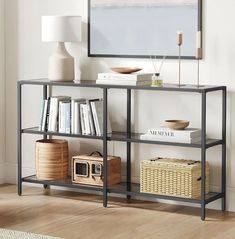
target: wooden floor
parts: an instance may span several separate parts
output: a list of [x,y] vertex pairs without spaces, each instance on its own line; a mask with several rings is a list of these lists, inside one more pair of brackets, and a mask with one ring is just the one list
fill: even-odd
[[207,218],[205,222],[201,221],[199,215],[199,209],[189,207],[148,202],[134,201],[131,203],[127,204],[125,199],[114,199],[112,198],[108,208],[102,208],[102,196],[97,196],[57,190],[44,190],[40,188],[24,187],[24,195],[20,197],[16,195],[16,187],[13,185],[2,185],[0,188],[0,228],[4,228],[55,236],[71,239],[139,239],[198,239],[202,238],[211,239],[231,239],[235,238],[235,213],[223,213],[219,211],[211,210],[207,210]]

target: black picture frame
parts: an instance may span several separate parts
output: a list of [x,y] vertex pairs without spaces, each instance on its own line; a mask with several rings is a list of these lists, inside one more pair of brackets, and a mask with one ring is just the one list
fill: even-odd
[[[91,51],[91,33],[90,35],[91,27],[91,20],[90,22],[91,14],[91,1],[93,0],[88,0],[88,57],[93,57],[112,58],[150,58],[151,55],[132,55],[106,54],[92,54]],[[203,44],[203,40],[202,21],[202,10],[203,12],[202,5],[202,0],[198,0],[198,10],[197,29],[199,31],[201,31],[201,41]],[[181,56],[181,59],[186,59],[190,60],[195,59],[195,56],[183,56],[185,55]],[[166,56],[166,59],[178,59],[178,57],[177,55],[173,56],[169,55],[171,56]],[[163,57],[163,55],[153,55],[158,59]]]

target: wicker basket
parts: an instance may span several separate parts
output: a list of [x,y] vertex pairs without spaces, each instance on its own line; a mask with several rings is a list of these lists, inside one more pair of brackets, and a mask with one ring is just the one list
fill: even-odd
[[[141,175],[140,180],[141,192],[155,194],[172,196],[188,198],[196,198],[200,197],[201,193],[201,163],[198,161],[177,159],[167,158],[157,158],[149,160],[145,160],[141,162]],[[206,192],[209,193],[209,165],[207,161],[206,166]]]
[[68,167],[69,163],[68,156],[68,142],[65,140],[60,140],[52,139],[50,140],[38,140],[36,143],[36,175],[38,179],[45,180],[49,180],[66,179],[68,176]]

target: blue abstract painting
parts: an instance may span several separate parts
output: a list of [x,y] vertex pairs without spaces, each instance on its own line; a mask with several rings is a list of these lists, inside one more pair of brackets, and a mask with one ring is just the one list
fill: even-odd
[[196,44],[196,34],[198,27],[198,0],[90,0],[90,54],[101,55],[138,55],[142,56],[157,55],[178,56],[178,50],[176,40],[177,31],[183,32],[182,56],[194,56]]

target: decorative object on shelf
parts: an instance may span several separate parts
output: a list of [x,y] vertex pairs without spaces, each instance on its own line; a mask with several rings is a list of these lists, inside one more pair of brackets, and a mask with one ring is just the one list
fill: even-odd
[[65,46],[65,42],[77,42],[81,41],[82,37],[82,33],[81,18],[80,16],[42,16],[42,41],[47,42],[57,42],[57,49],[49,59],[49,67],[48,71],[49,73],[48,78],[53,81],[72,81],[75,79],[74,66],[74,58],[67,51]]
[[153,65],[154,71],[154,75],[153,73],[151,80],[152,78],[152,81],[151,86],[156,87],[162,87],[163,85],[163,81],[161,77],[160,76],[161,71],[165,60],[166,59],[166,55],[164,55],[162,59],[161,63],[158,70],[157,63],[156,55],[155,58],[152,58],[150,55],[150,59]]
[[[141,173],[140,178],[140,184],[141,192],[146,193],[156,194],[187,198],[199,198],[201,195],[201,179],[202,181],[201,172],[201,162],[199,161],[187,160],[171,158],[158,158],[160,157],[148,160],[142,160],[140,168]],[[206,177],[205,179],[206,193],[210,192],[209,191],[209,164],[210,163],[206,162]]]
[[179,68],[179,72],[178,85],[181,86],[181,47],[183,43],[183,33],[180,31],[178,31],[177,34],[177,38],[178,52],[178,56]]
[[163,87],[163,82],[162,78],[158,77],[160,76],[160,73],[154,73],[151,78],[152,79],[151,84],[152,87]]
[[186,128],[186,126],[187,128],[190,122],[186,120],[165,120],[165,122],[166,126],[172,129],[177,130],[182,130]]
[[195,58],[197,59],[197,87],[201,86],[200,85],[200,61],[202,58],[202,48],[201,35],[201,31],[198,31],[196,37],[196,54]]
[[201,130],[199,129],[189,128],[182,130],[178,130],[167,128],[160,127],[162,128],[149,129],[146,134],[140,136],[140,139],[145,140],[160,141],[167,142],[186,143],[193,143],[200,142],[201,140]]
[[[92,185],[103,186],[103,158],[102,154],[96,151],[94,153],[82,155],[72,157],[72,181],[75,183],[85,184]],[[108,185],[112,185],[117,184],[121,182],[121,159],[120,157],[112,156],[108,156],[107,159],[108,168],[107,175],[107,181]]]
[[98,77],[96,81],[97,84],[114,85],[130,85],[134,86],[145,85],[150,85],[151,83],[151,74],[147,73],[137,73],[139,72],[132,74],[128,74],[110,73],[98,73]]
[[143,70],[141,69],[143,68],[131,67],[113,67],[109,69],[113,70],[112,71],[122,74],[129,74]]
[[54,139],[42,139],[44,140],[40,140],[36,141],[36,173],[37,179],[42,180],[52,180],[67,179],[68,177],[68,169],[69,161],[68,154],[69,156],[68,149],[68,141],[64,140]]

